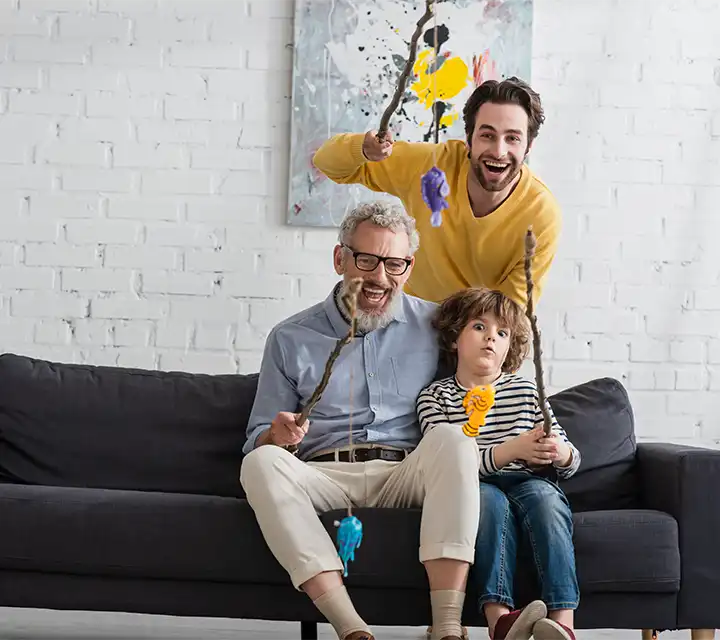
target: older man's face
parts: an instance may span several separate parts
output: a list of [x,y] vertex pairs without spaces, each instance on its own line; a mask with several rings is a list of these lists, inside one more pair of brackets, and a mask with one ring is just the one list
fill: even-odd
[[[396,232],[376,225],[368,221],[361,222],[348,243],[348,247],[336,246],[334,252],[334,261],[336,273],[343,275],[345,286],[353,279],[359,277],[364,281],[358,299],[358,311],[367,316],[383,317],[390,312],[393,301],[401,290],[411,273],[414,261],[409,254],[410,244],[408,235],[403,231]],[[374,256],[392,258],[386,262],[378,261]],[[359,253],[355,258],[353,252]],[[404,262],[410,260],[409,266]]]

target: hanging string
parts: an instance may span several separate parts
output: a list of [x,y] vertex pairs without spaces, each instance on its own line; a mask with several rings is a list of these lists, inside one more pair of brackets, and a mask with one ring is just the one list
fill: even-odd
[[[334,526],[338,527],[337,542],[339,555],[344,567],[343,576],[348,577],[348,562],[354,561],[355,551],[361,545],[363,534],[362,522],[352,514],[352,501],[348,495],[348,507],[347,516],[340,521],[335,521]],[[356,278],[353,282],[353,294],[346,297],[348,310],[350,311],[350,328],[346,338],[348,342],[352,342],[355,336],[357,324],[357,296],[362,285],[362,278]],[[348,414],[349,444],[348,456],[352,461],[354,448],[352,427],[353,407],[354,368],[352,364],[352,356],[349,360],[350,371],[349,378],[349,410]]]
[[[349,359],[350,364],[349,383],[350,386],[349,391],[349,452],[348,454],[351,460],[354,447],[352,434],[353,434],[352,420],[353,416],[353,398],[354,376],[354,368],[352,364],[352,358]],[[355,319],[356,309],[352,309],[352,315],[350,333],[350,343],[353,343],[355,335]],[[352,517],[352,501],[348,499],[348,517]]]
[[450,190],[445,173],[437,167],[437,153],[436,149],[439,143],[439,135],[440,117],[437,82],[438,64],[438,51],[439,47],[438,38],[437,9],[437,0],[427,0],[427,10],[432,9],[432,15],[434,22],[434,47],[433,56],[432,87],[433,93],[431,107],[433,112],[432,117],[434,129],[434,143],[432,147],[432,166],[428,172],[421,177],[421,191],[423,199],[431,212],[431,226],[436,227],[440,226],[442,222],[441,211],[450,207],[445,197],[449,195]]
[[[434,66],[433,77],[433,91],[434,97],[433,106],[434,132],[434,140],[436,146],[439,142],[439,126],[440,124],[437,85],[438,61],[438,35],[437,12],[437,0],[433,0],[434,39],[433,66]],[[436,166],[435,148],[433,146],[433,166]]]

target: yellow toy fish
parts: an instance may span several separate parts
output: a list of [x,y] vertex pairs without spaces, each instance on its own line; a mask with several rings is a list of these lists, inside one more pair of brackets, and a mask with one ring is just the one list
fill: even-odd
[[487,386],[477,386],[467,392],[463,401],[463,407],[468,415],[469,419],[462,428],[464,434],[470,437],[475,437],[478,435],[480,426],[484,426],[487,414],[494,404],[495,398],[495,391],[493,386],[489,385]]

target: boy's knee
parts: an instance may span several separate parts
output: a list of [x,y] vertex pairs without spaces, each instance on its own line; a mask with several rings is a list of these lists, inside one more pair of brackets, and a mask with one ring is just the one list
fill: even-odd
[[564,498],[556,490],[539,495],[532,508],[532,516],[534,520],[553,525],[566,521],[570,521],[572,517],[571,512]]
[[480,482],[480,528],[499,526],[505,523],[510,514],[511,506],[510,502],[506,495],[496,487]]

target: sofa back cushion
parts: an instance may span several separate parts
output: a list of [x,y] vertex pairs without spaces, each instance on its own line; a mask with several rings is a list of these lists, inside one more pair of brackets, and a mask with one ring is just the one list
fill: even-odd
[[638,503],[638,486],[635,467],[636,449],[633,412],[626,390],[619,381],[611,378],[600,378],[566,389],[548,398],[558,421],[581,454],[581,466],[575,475],[561,484],[575,512],[636,507]]
[[0,481],[44,485],[196,493],[229,496],[241,495],[239,472],[247,424],[257,384],[257,375],[209,375],[55,363],[4,353],[0,358]]

